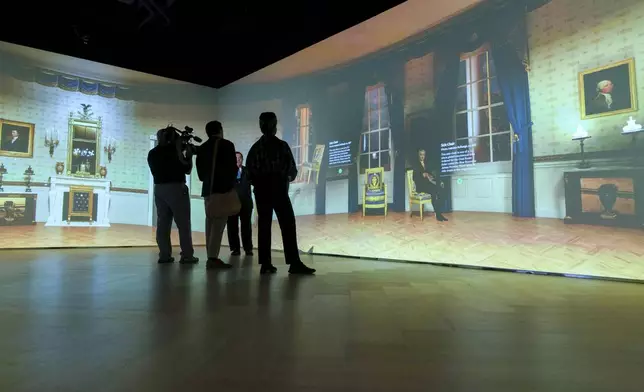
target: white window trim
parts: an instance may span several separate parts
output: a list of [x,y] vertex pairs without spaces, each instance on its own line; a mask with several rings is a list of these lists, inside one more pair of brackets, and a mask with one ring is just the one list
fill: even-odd
[[[296,115],[297,123],[297,127],[295,141],[294,145],[291,148],[294,155],[298,155],[299,159],[296,161],[296,165],[300,166],[306,163],[309,163],[309,153],[311,144],[310,141],[310,130],[311,124],[309,123],[305,126],[299,125],[301,124],[300,115],[300,108],[306,107],[310,113],[310,105],[300,105],[297,109]],[[304,144],[301,139],[302,134],[301,132],[303,127],[307,128],[306,129],[306,139]],[[299,154],[294,153],[297,151]]]
[[[386,153],[389,155],[389,167],[385,168],[385,172],[393,170],[393,158],[391,152],[392,141],[391,128],[390,126],[386,127],[381,127],[373,129],[369,129],[371,112],[368,94],[371,90],[383,88],[385,86],[379,85],[368,87],[365,91],[365,98],[367,106],[367,111],[365,114],[367,117],[367,130],[361,132],[361,138],[360,145],[364,148],[363,142],[366,138],[367,148],[367,152],[362,152],[362,148],[360,150],[359,157],[365,156],[369,156],[369,162],[371,162],[371,155],[377,152],[379,165],[376,167],[384,167],[382,161],[382,155]],[[387,133],[388,149],[371,150],[370,137],[372,133],[378,133],[378,139],[379,146],[382,146],[382,133],[386,131]],[[379,124],[382,119],[381,111],[385,109],[388,110],[388,104],[387,106],[377,108],[379,113],[378,118]],[[364,168],[359,167],[360,173],[364,169],[370,169],[370,165]],[[362,160],[358,160],[359,165]]]
[[[487,65],[488,71],[486,78],[474,80],[472,76],[472,59],[486,52],[489,59],[489,51],[476,52],[464,59],[466,66],[466,77],[465,84],[457,86],[460,88],[465,87],[467,96],[467,109],[454,112],[458,115],[467,114],[468,120],[468,137],[456,138],[456,128],[454,131],[454,141],[488,138],[489,142],[489,153],[490,161],[477,163],[478,164],[504,162],[509,161],[494,161],[494,136],[500,135],[509,134],[508,138],[510,154],[510,163],[513,159],[512,137],[513,131],[510,124],[510,130],[498,132],[492,132],[492,119],[490,115],[488,119],[490,133],[479,135],[475,135],[474,121],[473,116],[483,110],[491,111],[494,107],[504,106],[504,101],[491,104],[491,96],[490,81],[497,77],[489,78],[489,60]],[[476,91],[475,87],[480,83],[487,82],[487,105],[477,105],[474,101]]]

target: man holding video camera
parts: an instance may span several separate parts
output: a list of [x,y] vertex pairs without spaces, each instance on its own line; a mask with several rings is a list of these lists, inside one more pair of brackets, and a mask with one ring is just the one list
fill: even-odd
[[179,232],[181,252],[180,264],[196,264],[199,260],[194,255],[191,226],[190,209],[190,199],[189,190],[186,184],[186,175],[192,171],[192,148],[185,149],[176,129],[171,127],[157,131],[157,145],[148,153],[148,162],[154,181],[154,194],[157,211],[157,224],[156,239],[159,249],[159,264],[171,263],[175,260],[172,256],[171,233],[173,219]]

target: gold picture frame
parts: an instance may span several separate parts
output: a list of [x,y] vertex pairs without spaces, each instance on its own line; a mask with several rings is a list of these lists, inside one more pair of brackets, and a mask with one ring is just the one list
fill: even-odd
[[627,113],[637,111],[638,107],[637,100],[637,89],[635,73],[635,64],[634,57],[585,71],[579,73],[579,95],[581,115],[582,120],[590,119]]
[[[69,194],[67,217],[67,222],[70,223],[73,217],[82,217],[87,218],[90,224],[93,222],[94,193],[94,189],[90,187],[70,187]],[[86,199],[87,207],[85,210],[77,210],[75,200],[77,195]]]
[[17,121],[2,119],[0,119],[0,156],[4,156],[18,158],[33,158],[35,131],[35,124]]

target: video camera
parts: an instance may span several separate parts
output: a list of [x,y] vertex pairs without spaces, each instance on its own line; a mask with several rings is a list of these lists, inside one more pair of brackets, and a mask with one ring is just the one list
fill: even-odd
[[182,145],[186,146],[194,144],[190,142],[193,140],[198,143],[202,143],[202,139],[194,135],[194,129],[188,126],[184,126],[184,130],[180,130],[171,125],[169,125],[166,130],[172,131],[178,134],[178,139]]

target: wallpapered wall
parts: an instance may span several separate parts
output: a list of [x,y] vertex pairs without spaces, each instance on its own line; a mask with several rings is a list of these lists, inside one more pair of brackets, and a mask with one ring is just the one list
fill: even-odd
[[[586,142],[587,151],[619,150],[625,148],[630,139],[620,134],[630,114],[624,114],[581,121],[578,82],[578,72],[634,57],[635,61],[639,101],[644,100],[644,47],[640,44],[644,39],[644,0],[554,0],[549,4],[529,14],[528,27],[531,65],[530,82],[535,156],[577,153],[580,145],[570,140],[578,125],[582,124],[593,138]],[[640,122],[644,122],[641,110],[631,114]]]
[[[272,111],[280,115],[281,100],[271,100],[269,101],[259,101],[241,105],[230,105],[218,106],[217,111],[218,116],[217,120],[221,121],[224,129],[224,136],[235,144],[236,149],[243,154],[245,159],[248,151],[254,142],[258,140],[261,135],[259,128],[259,115],[263,112],[268,111]],[[194,195],[200,195],[202,185],[198,178],[195,167],[191,177],[191,193]],[[278,123],[278,136],[281,136],[281,127]],[[202,139],[206,140],[205,135]]]
[[[147,164],[147,155],[150,143],[149,137],[169,123],[181,128],[185,125],[190,125],[202,134],[206,122],[216,118],[216,108],[212,105],[177,105],[157,104],[111,99],[62,90],[58,88],[43,86],[37,83],[20,81],[10,76],[0,73],[0,118],[35,124],[35,134],[33,159],[0,157],[0,162],[4,164],[8,171],[4,181],[23,181],[23,173],[30,164],[36,173],[31,181],[38,182],[45,182],[55,174],[55,165],[57,161],[66,162],[67,149],[68,120],[70,112],[81,110],[80,104],[91,104],[94,115],[102,117],[103,125],[103,136],[110,136],[116,139],[118,143],[112,162],[108,163],[106,154],[102,153],[102,162],[108,167],[108,175],[113,187],[133,189],[148,189],[149,179],[149,170]],[[56,129],[60,136],[60,144],[51,158],[44,143],[46,129]],[[196,88],[186,83],[186,89]]]

